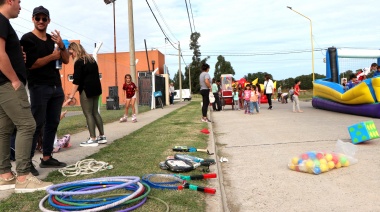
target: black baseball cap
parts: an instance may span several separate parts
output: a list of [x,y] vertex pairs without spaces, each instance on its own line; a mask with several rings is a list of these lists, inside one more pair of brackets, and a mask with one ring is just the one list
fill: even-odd
[[34,8],[33,12],[33,16],[37,15],[38,14],[44,14],[49,17],[50,17],[49,12],[47,9],[42,6],[41,6]]

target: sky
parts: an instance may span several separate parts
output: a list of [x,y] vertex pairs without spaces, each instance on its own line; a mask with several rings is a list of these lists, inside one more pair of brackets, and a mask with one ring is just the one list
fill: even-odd
[[[312,73],[312,62],[310,26],[310,21],[304,17],[286,7],[289,6],[312,20],[312,34],[314,49],[314,73],[325,74],[326,66],[323,62],[327,47],[369,49],[379,49],[380,27],[378,20],[380,13],[380,0],[320,0],[316,1],[304,0],[221,0],[216,1],[194,0],[187,0],[190,18],[190,24],[185,1],[175,0],[134,0],[133,5],[133,10],[135,45],[136,51],[145,51],[144,38],[148,49],[157,49],[164,54],[171,78],[179,68],[178,59],[178,51],[165,41],[165,37],[149,8],[149,4],[168,38],[177,47],[179,41],[184,59],[181,63],[182,73],[191,61],[192,52],[189,48],[191,31],[199,32],[201,36],[198,41],[203,58],[209,55],[210,75],[213,76],[218,55],[223,55],[226,61],[230,62],[235,71],[234,79],[239,79],[248,73],[265,72],[272,74],[273,78],[279,80]],[[104,42],[99,53],[113,52],[114,46],[113,19],[113,9],[112,4],[106,5],[103,0],[83,0],[79,1],[69,0],[22,0],[20,16],[10,21],[19,36],[33,29],[32,12],[35,7],[42,5],[50,11],[51,22],[47,31],[59,30],[63,39],[79,40],[88,52],[93,52],[95,42]],[[129,52],[128,7],[128,0],[116,0],[115,5],[117,52]]]

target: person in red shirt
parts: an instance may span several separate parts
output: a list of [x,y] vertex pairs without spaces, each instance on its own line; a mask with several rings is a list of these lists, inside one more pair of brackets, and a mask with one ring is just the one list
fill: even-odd
[[137,122],[136,113],[135,115],[135,110],[136,94],[138,90],[136,85],[132,82],[132,79],[130,74],[126,74],[125,77],[125,82],[123,85],[123,89],[125,93],[126,98],[125,100],[126,104],[125,107],[125,113],[123,117],[121,119],[120,117],[120,122],[127,122],[128,113],[130,105],[132,108],[132,122]]
[[293,112],[296,112],[296,107],[299,113],[300,113],[304,112],[300,109],[299,100],[299,96],[301,91],[305,91],[304,90],[300,90],[299,84],[300,86],[301,82],[301,81],[297,79],[295,81],[294,91],[293,100]]

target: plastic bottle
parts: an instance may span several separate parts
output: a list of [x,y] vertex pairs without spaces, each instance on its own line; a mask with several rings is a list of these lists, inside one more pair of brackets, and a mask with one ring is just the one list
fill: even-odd
[[[56,69],[62,69],[62,61],[63,60],[60,59],[56,60]],[[58,45],[56,43],[55,46],[56,50],[58,48],[59,51]]]

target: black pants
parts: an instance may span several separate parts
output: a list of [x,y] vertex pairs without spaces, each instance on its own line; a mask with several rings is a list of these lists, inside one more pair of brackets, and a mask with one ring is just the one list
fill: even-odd
[[170,104],[174,104],[174,93],[170,93],[169,98]]
[[213,110],[216,111],[216,110],[220,110],[222,109],[220,99],[219,97],[219,93],[217,92],[215,93],[213,93],[215,100],[215,101],[212,106],[213,106]]
[[272,102],[271,98],[272,94],[270,93],[271,94],[266,94],[266,96],[268,100],[269,108],[272,108]]
[[210,101],[209,99],[209,95],[210,89],[202,89],[204,90],[200,90],[200,92],[202,96],[202,104],[203,102],[202,109],[202,115],[203,117],[207,117],[207,112]]
[[34,155],[34,150],[36,149],[37,141],[41,129],[43,129],[43,139],[42,143],[43,151],[43,156],[51,156],[53,148],[55,137],[60,120],[60,117],[62,106],[64,99],[64,94],[63,90],[61,86],[37,85],[29,86],[31,104],[31,108],[36,124],[36,129],[33,138],[33,143],[31,151],[31,159]]

